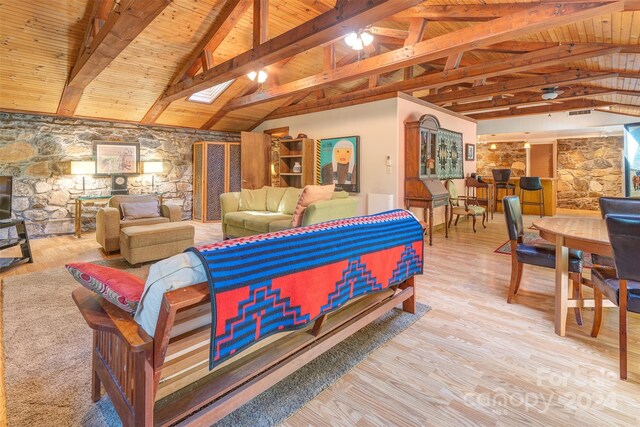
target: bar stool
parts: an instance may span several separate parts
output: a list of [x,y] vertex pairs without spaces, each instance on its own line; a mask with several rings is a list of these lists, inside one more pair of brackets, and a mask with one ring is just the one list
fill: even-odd
[[492,173],[494,181],[494,209],[497,204],[499,190],[501,189],[505,190],[505,196],[508,196],[510,191],[515,195],[515,190],[516,186],[509,183],[509,181],[512,172],[511,169],[492,169]]
[[[540,217],[544,217],[544,192],[540,177],[521,177],[519,183],[520,187],[520,191],[521,209],[523,208],[523,205],[535,205],[539,206],[540,210]],[[540,191],[540,197],[539,202],[524,202],[524,191]]]

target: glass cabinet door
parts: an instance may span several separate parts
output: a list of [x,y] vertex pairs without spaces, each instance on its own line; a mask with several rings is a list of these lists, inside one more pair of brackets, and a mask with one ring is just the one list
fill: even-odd
[[420,164],[419,168],[420,174],[420,178],[431,178],[436,176],[436,164],[435,153],[437,152],[436,147],[436,133],[427,129],[420,129]]

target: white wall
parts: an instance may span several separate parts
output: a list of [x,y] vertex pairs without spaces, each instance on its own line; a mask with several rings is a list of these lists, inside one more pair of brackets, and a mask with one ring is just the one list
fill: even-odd
[[[477,125],[476,121],[447,111],[442,108],[404,94],[400,94],[398,101],[398,132],[399,150],[404,155],[404,123],[418,120],[423,114],[431,114],[437,118],[441,127],[453,131],[459,132],[463,134],[463,144],[470,143],[476,144],[476,131]],[[472,161],[464,161],[463,167],[465,176],[476,171],[476,160]],[[434,224],[440,224],[444,222],[444,208],[439,208],[434,211]],[[399,178],[400,186],[397,191],[401,201],[404,197],[404,174]],[[464,194],[464,179],[454,180],[459,194]],[[401,164],[404,164],[404,156],[402,156]]]
[[[304,133],[310,138],[316,139],[331,138],[346,136],[360,136],[359,172],[360,188],[360,214],[366,214],[366,195],[370,193],[393,194],[395,206],[401,206],[403,202],[398,203],[398,195],[397,191],[400,172],[398,168],[398,160],[397,117],[396,112],[397,98],[363,104],[268,121],[266,121],[253,131],[260,132],[267,129],[289,126],[289,134],[294,137],[300,133]],[[392,162],[390,173],[386,173],[386,156],[391,156]]]
[[[360,163],[359,167],[360,181],[360,214],[366,214],[366,196],[370,193],[393,194],[395,207],[404,208],[404,122],[417,120],[424,114],[432,114],[437,117],[443,128],[462,133],[464,143],[476,143],[476,121],[451,113],[439,107],[400,93],[398,98],[391,99],[279,119],[266,121],[254,130],[259,133],[267,129],[289,126],[289,135],[294,137],[300,133],[306,134],[309,138],[318,139],[346,136],[360,136]],[[476,170],[476,161],[465,161],[464,166],[465,175]],[[444,223],[444,208],[435,211],[435,224]],[[461,195],[464,190],[464,180],[456,180],[456,184]],[[386,162],[387,156],[391,156],[391,169],[387,171]]]

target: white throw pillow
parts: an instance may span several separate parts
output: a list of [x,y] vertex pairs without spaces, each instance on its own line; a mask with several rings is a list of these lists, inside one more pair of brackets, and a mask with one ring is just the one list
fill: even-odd
[[150,336],[154,335],[162,300],[165,292],[185,287],[207,281],[207,275],[199,257],[195,253],[188,251],[160,261],[151,266],[146,282],[134,319]]

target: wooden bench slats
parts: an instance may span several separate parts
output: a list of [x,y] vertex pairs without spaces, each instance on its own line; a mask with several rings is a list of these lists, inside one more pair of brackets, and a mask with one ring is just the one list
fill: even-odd
[[169,345],[165,359],[165,366],[177,357],[194,348],[202,345],[202,343],[208,343],[210,339],[210,323],[208,324],[197,328],[175,337],[171,339]]
[[[290,335],[273,343],[258,354],[252,354],[204,378],[188,387],[182,392],[173,393],[166,398],[157,402],[154,417],[155,425],[160,426],[170,425],[211,402],[217,401],[178,425],[190,422],[201,425],[208,425],[220,419],[241,405],[276,383],[297,369],[391,309],[395,305],[413,295],[413,288],[389,294],[385,292],[367,297],[337,312],[327,320],[323,329],[318,338],[310,333]],[[179,408],[191,408],[187,411],[180,412]]]

